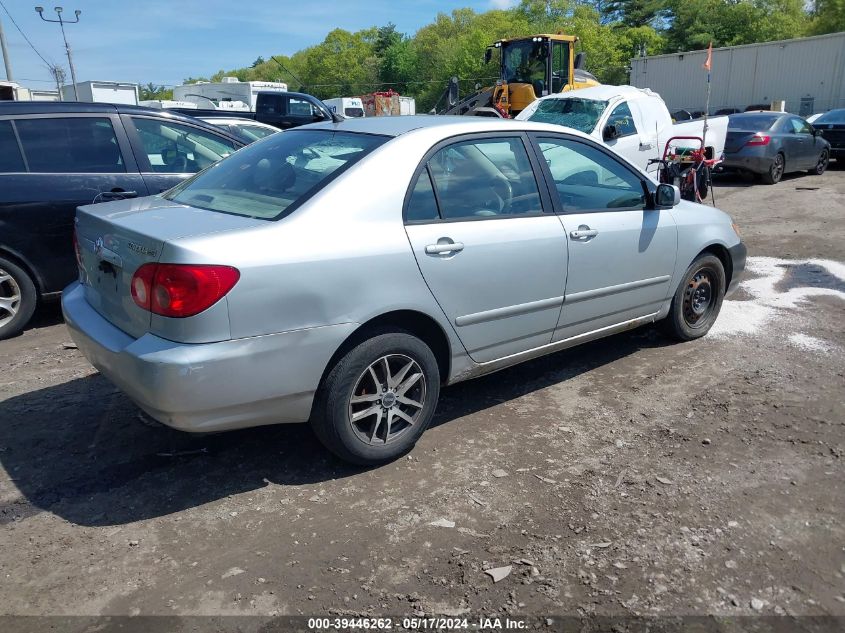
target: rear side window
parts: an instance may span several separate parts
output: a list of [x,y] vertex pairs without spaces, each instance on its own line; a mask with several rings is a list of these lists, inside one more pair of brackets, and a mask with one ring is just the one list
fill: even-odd
[[11,122],[7,121],[0,121],[0,173],[23,172],[27,171],[20,150]]
[[421,172],[413,189],[407,205],[406,220],[410,222],[431,221],[439,218],[438,208],[428,169],[426,168]]
[[311,197],[331,180],[386,141],[388,137],[321,130],[295,130],[269,136],[261,142],[248,146],[220,163],[175,187],[166,197],[177,202],[196,207],[238,215],[266,219],[277,219]]
[[535,175],[522,140],[515,137],[467,141],[454,144],[438,151],[428,163],[437,193],[441,216],[444,220],[467,219],[533,214],[542,213],[542,208]]
[[101,117],[70,117],[68,118],[46,118],[18,119],[15,123],[30,171],[37,173],[125,173],[126,169],[110,118]]
[[235,145],[226,139],[209,131],[173,122],[165,119],[139,118],[133,117],[133,121],[152,171],[156,173],[194,173],[214,163],[235,151]]

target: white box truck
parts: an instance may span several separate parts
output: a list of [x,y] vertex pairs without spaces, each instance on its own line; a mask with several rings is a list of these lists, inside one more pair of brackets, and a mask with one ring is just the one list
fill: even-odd
[[242,82],[236,77],[223,77],[221,82],[201,82],[174,87],[173,100],[197,103],[199,109],[224,109],[234,111],[246,111],[255,112],[257,95],[261,93],[276,92],[288,92],[288,84],[281,82],[270,82],[258,81]]
[[363,103],[360,97],[342,97],[322,100],[323,102],[330,110],[347,118],[356,118],[365,116]]
[[[106,81],[85,81],[76,84],[79,101],[84,102],[107,103],[138,105],[138,85],[133,83]],[[67,84],[62,87],[62,97],[64,101],[76,101],[73,84]]]

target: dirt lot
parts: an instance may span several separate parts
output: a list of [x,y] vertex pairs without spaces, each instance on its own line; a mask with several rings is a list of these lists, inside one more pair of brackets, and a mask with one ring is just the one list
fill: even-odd
[[[36,326],[0,346],[0,609],[6,614],[310,614],[624,615],[737,614],[845,615],[845,327],[845,171],[839,166],[822,177],[790,177],[771,187],[726,178],[716,190],[718,205],[735,215],[750,249],[752,272],[709,336],[692,344],[669,344],[650,327],[614,337],[444,390],[435,422],[409,457],[375,470],[351,468],[326,455],[306,426],[273,427],[214,436],[191,436],[144,423],[136,408],[73,349],[55,306],[41,311]],[[495,584],[483,569],[510,566],[510,575]]]

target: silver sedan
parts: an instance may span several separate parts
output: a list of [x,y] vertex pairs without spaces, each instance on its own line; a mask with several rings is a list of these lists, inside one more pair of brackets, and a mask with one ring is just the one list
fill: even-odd
[[675,338],[687,341],[705,335],[717,317],[724,295],[736,286],[745,264],[745,249],[729,217],[717,209],[680,201],[677,188],[660,184],[587,136],[558,126],[519,121],[425,116],[360,119],[306,126],[258,141],[159,196],[79,208],[75,238],[80,278],[63,293],[63,309],[72,337],[89,360],[152,417],[177,429],[200,432],[309,420],[322,442],[341,458],[362,464],[391,460],[412,447],[433,418],[441,386],[486,374],[532,358],[656,321]]

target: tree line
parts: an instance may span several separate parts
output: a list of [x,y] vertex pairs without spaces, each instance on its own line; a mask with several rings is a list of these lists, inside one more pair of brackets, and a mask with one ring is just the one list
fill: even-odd
[[[627,83],[629,60],[635,56],[701,49],[712,42],[714,47],[778,40],[845,30],[845,0],[750,0],[521,0],[519,4],[509,9],[478,12],[465,7],[438,15],[414,34],[399,33],[393,24],[351,32],[341,29],[331,30],[322,42],[289,55],[260,56],[248,67],[220,71],[210,77],[188,77],[185,81],[219,81],[222,76],[236,76],[242,81],[285,81],[292,90],[306,91],[320,98],[357,95],[388,88],[417,99],[417,108],[421,113],[436,105],[450,77],[459,77],[462,95],[497,79],[497,60],[484,64],[485,47],[498,39],[557,32],[579,36],[577,49],[586,53],[587,69],[605,84]],[[158,96],[145,98],[168,98],[166,89],[150,85],[141,90]]]

